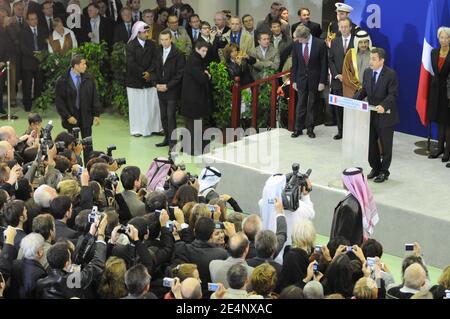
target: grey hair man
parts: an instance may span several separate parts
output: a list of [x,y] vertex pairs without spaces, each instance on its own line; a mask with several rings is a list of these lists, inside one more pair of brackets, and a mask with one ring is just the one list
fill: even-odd
[[305,286],[303,290],[304,297],[307,299],[323,299],[324,297],[324,292],[323,287],[321,283],[317,281],[309,281]]

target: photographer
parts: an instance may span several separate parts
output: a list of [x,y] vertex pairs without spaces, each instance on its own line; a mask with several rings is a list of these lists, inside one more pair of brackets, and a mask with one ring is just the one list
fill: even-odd
[[95,253],[93,259],[79,272],[72,272],[72,263],[68,245],[64,242],[57,243],[50,248],[47,254],[47,260],[50,267],[49,274],[46,278],[40,279],[37,283],[37,297],[40,299],[66,299],[75,297],[82,298],[88,293],[93,284],[101,275],[103,271],[106,259],[106,255],[107,247],[105,241],[105,231],[108,221],[106,216],[98,223],[92,223],[90,229],[90,234],[97,239],[95,245]]
[[225,201],[231,205],[234,211],[238,212],[242,212],[242,210],[239,206],[237,202],[229,195],[223,194],[225,195],[220,195],[215,191],[221,179],[222,175],[218,169],[213,167],[207,166],[202,171],[198,178],[199,184],[199,196],[204,198],[207,204],[213,199],[219,198]]
[[116,209],[119,213],[120,218],[121,222],[127,221],[132,218],[145,215],[145,204],[138,197],[137,192],[141,187],[141,178],[140,169],[135,166],[129,166],[124,168],[120,176],[120,178],[124,191],[120,193],[115,195],[115,203]]
[[[112,246],[112,255],[122,258],[127,263],[127,269],[139,263],[145,266],[150,274],[154,271],[155,259],[150,253],[145,242],[149,237],[149,233],[147,221],[144,217],[135,217],[129,221],[127,226],[120,225],[116,226],[112,232],[110,241],[109,242]],[[129,239],[129,244],[125,245],[119,244],[117,243],[120,233],[125,233]]]
[[62,132],[57,135],[55,139],[55,143],[60,142],[64,142],[64,148],[74,152],[76,155],[77,159],[77,163],[82,166],[81,152],[82,154],[83,149],[83,145],[78,141],[77,140],[74,135],[67,132]]

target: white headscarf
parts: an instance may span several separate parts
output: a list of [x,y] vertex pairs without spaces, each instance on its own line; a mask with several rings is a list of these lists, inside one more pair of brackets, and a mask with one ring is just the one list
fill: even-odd
[[150,27],[144,22],[142,21],[138,21],[133,25],[132,29],[132,33],[130,38],[128,42],[129,43],[134,40],[137,36],[139,32],[145,32],[146,28]]
[[218,169],[213,167],[207,166],[202,171],[198,179],[200,187],[199,188],[199,193],[201,193],[207,189],[209,188],[213,188],[219,183],[221,178],[221,174],[219,170]]
[[259,202],[260,212],[260,216],[262,220],[263,224],[263,230],[271,230],[276,233],[276,219],[275,202],[275,198],[281,199],[283,191],[286,185],[286,176],[281,174],[277,174],[270,177],[266,182],[263,191],[261,200]]
[[367,40],[369,41],[369,52],[372,48],[372,41],[369,34],[364,30],[360,30],[355,34],[354,41],[354,46],[353,46],[357,51],[358,49],[359,42]]

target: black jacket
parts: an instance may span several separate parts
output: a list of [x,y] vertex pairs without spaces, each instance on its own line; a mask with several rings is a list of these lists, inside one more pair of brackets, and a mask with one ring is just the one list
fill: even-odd
[[[342,83],[339,79],[335,79],[338,74],[342,75],[342,70],[346,52],[344,50],[342,35],[332,40],[331,44],[331,48],[328,49],[328,58],[330,71],[332,76],[331,85],[332,90],[336,93],[342,91]],[[351,36],[347,45],[348,46],[347,50],[353,49],[354,36]]]
[[[136,37],[134,40],[127,44],[126,52],[127,64],[126,86],[130,88],[140,89],[154,87],[155,85],[156,74],[155,74],[158,56],[157,48],[153,41],[147,40],[143,48],[140,44],[139,41]],[[144,72],[150,72],[150,81],[146,81],[143,77]]]
[[58,241],[60,239],[68,239],[70,240],[77,239],[79,235],[76,231],[68,227],[66,224],[59,220],[55,220],[56,235],[56,239],[54,240]]
[[196,239],[191,244],[187,244],[184,242],[177,242],[172,260],[172,265],[175,266],[185,263],[193,263],[197,265],[202,283],[202,289],[207,291],[207,285],[211,280],[209,268],[209,263],[213,260],[224,260],[228,258],[228,254],[225,249],[216,246],[210,243]]
[[[99,36],[100,41],[105,41],[108,45],[108,47],[112,47],[113,37],[114,24],[112,20],[108,18],[100,17]],[[85,42],[91,41],[88,35],[91,31],[92,33],[92,28],[89,17],[85,16],[84,18],[81,18],[81,27],[80,34],[81,40],[79,44],[80,45]]]
[[159,54],[157,59],[156,74],[156,84],[167,84],[168,92],[158,92],[158,97],[161,99],[171,100],[174,99],[178,99],[180,95],[184,69],[186,63],[184,54],[180,51],[173,45],[167,58],[165,63],[163,65],[163,48],[159,46],[158,52]]
[[[320,38],[322,34],[322,30],[320,24],[310,21],[304,25],[309,28],[312,36],[318,38]],[[292,36],[295,37],[295,31],[297,28],[302,22],[300,22],[293,24],[291,30],[292,32]]]
[[202,43],[206,43],[208,47],[208,51],[206,56],[204,64],[208,67],[211,62],[220,62],[219,50],[222,46],[221,42],[219,37],[215,37],[212,44],[211,43],[206,41],[203,37],[199,36],[198,40],[194,43],[194,41],[192,42],[193,44],[193,51],[195,51],[195,45],[197,42]]
[[305,284],[303,280],[307,274],[307,269],[309,265],[309,256],[305,250],[298,248],[292,248],[291,246],[287,246],[284,253],[282,270],[281,275],[281,287],[284,288],[290,285],[296,285],[303,288]]
[[170,264],[174,249],[175,242],[174,238],[172,234],[167,227],[162,227],[160,236],[159,240],[156,239],[152,240],[148,240],[145,244],[148,250],[152,256],[154,260],[154,266],[152,276],[152,278],[162,277],[161,276],[164,272],[166,267]]
[[39,261],[27,259],[23,259],[14,261],[12,266],[11,281],[10,288],[8,291],[8,298],[13,299],[32,299],[36,298],[36,286],[38,280],[47,276],[47,272]]
[[444,64],[441,70],[439,72],[438,65],[440,48],[434,48],[431,53],[431,65],[435,75],[430,77],[427,114],[430,121],[446,125],[450,125],[450,117],[449,100],[447,96],[447,79],[450,74],[450,54],[447,54]]
[[209,77],[204,72],[206,68],[204,59],[195,51],[188,60],[184,70],[182,90],[181,98],[182,102],[181,111],[181,115],[191,119],[196,119],[206,117],[212,113],[213,109],[212,95]]
[[155,256],[151,254],[145,243],[140,241],[136,241],[127,245],[115,245],[112,249],[112,255],[122,258],[126,263],[128,269],[139,263],[144,265],[148,271],[151,276],[154,272],[155,262]]
[[384,66],[378,78],[375,88],[373,87],[372,82],[373,71],[369,68],[365,70],[363,80],[363,85],[361,90],[356,94],[358,99],[364,99],[366,96],[370,105],[375,106],[382,105],[386,111],[390,110],[390,113],[379,114],[371,111],[371,123],[379,128],[392,127],[396,125],[399,121],[399,115],[397,107],[398,89],[398,80],[397,73],[392,69],[386,66]]
[[[107,248],[104,243],[96,243],[94,257],[88,265],[82,269],[80,273],[74,273],[70,274],[63,270],[50,269],[48,276],[37,281],[37,299],[68,299],[74,297],[83,298],[85,294],[100,277],[103,271],[106,259],[106,252]],[[69,283],[73,284],[73,286],[67,284]]]
[[[233,82],[235,77],[240,77],[240,85],[246,85],[251,83],[255,81],[254,80],[250,70],[249,64],[247,59],[243,59],[241,64],[240,65],[230,60],[227,61],[227,66],[228,70],[231,79]],[[249,59],[255,59],[253,58],[249,57],[251,58]]]
[[93,123],[93,118],[100,116],[101,110],[101,106],[94,78],[88,73],[81,74],[80,97],[80,110],[77,109],[76,104],[76,100],[77,92],[69,71],[69,69],[66,74],[60,77],[57,81],[55,87],[56,96],[55,97],[55,102],[56,108],[62,120],[62,126],[68,130],[72,127],[66,120],[72,116],[75,117],[78,121],[77,125],[82,129],[85,127],[91,127]]
[[317,38],[313,37],[312,42],[308,65],[305,65],[302,48],[302,44],[296,41],[293,46],[292,57],[292,80],[297,83],[298,92],[304,92],[307,90],[312,92],[316,92],[320,83],[325,84],[327,83],[328,70],[327,49],[325,42]]
[[[31,27],[24,27],[20,33],[20,45],[22,60],[22,69],[27,70],[38,70],[39,66],[39,60],[35,57],[34,53],[35,49],[34,46],[34,36]],[[48,31],[44,28],[39,26],[37,27],[38,39],[38,51],[47,50],[47,44],[46,40],[48,36]]]
[[362,214],[362,210],[359,203],[355,197],[350,193],[346,198],[339,203],[335,209],[331,229],[330,239],[337,238],[335,237],[341,236],[349,240],[351,245],[361,245],[363,239]]
[[130,33],[129,35],[126,26],[127,25],[123,22],[121,22],[117,24],[114,29],[114,34],[113,43],[121,42],[128,43],[128,41],[131,35],[131,31],[133,23],[131,21],[130,26]]

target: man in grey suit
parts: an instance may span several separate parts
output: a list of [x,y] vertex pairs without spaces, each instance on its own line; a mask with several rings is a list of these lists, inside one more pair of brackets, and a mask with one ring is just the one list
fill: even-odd
[[272,70],[277,71],[280,65],[280,56],[278,52],[274,47],[270,45],[270,34],[262,32],[258,36],[258,40],[259,46],[255,48],[249,50],[248,55],[251,58],[255,59],[256,61],[253,65],[253,75],[254,79],[259,79],[263,78],[267,76],[267,70]]
[[282,72],[281,71],[286,61],[291,54],[293,45],[293,42],[291,36],[284,34],[282,30],[281,22],[277,20],[271,23],[271,33],[272,31],[271,43],[278,52],[280,56],[280,63],[278,71]]
[[243,232],[239,232],[229,239],[229,251],[231,256],[224,260],[212,260],[209,265],[209,268],[212,282],[217,283],[222,283],[226,289],[230,287],[227,280],[227,272],[233,265],[238,264],[243,264],[247,269],[248,276],[250,277],[254,269],[253,267],[248,266],[245,259],[249,250],[249,241],[247,237]]
[[180,43],[182,47],[180,48],[183,52],[186,56],[190,55],[193,49],[193,45],[191,39],[188,34],[186,30],[186,29],[181,26],[178,25],[178,20],[177,16],[172,15],[168,17],[168,28],[165,30],[169,30],[172,34],[172,41],[175,45],[178,41]]
[[[124,202],[128,208],[131,218],[145,215],[145,204],[138,197],[136,192],[140,189],[141,185],[140,170],[137,166],[128,166],[123,169],[120,178],[124,191],[119,194],[123,197]],[[121,206],[119,210],[123,210],[125,208]]]

